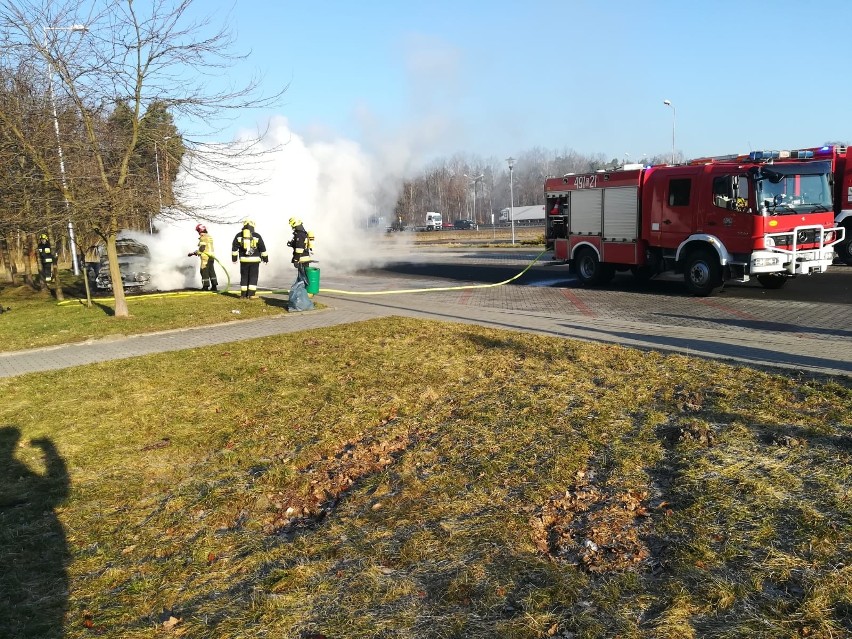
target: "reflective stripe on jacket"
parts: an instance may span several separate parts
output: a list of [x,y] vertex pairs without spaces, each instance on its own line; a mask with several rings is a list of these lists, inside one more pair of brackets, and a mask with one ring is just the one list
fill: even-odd
[[39,254],[40,260],[45,263],[52,263],[54,260],[50,244],[40,244],[36,247]]
[[260,262],[262,258],[267,257],[266,247],[262,237],[249,227],[246,227],[234,237],[232,244],[232,258],[239,258],[240,262]]

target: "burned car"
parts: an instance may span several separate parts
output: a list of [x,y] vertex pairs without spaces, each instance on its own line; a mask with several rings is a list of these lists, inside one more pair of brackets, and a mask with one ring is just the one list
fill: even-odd
[[[130,238],[118,238],[116,242],[118,261],[124,289],[130,291],[139,291],[146,290],[150,287],[151,277],[149,271],[151,260],[149,249],[145,244]],[[109,271],[108,257],[104,251],[100,259],[100,265],[95,280],[95,287],[100,290],[112,290],[113,287]]]

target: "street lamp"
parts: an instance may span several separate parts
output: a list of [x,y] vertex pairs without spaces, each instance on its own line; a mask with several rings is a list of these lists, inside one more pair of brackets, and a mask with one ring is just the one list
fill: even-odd
[[505,160],[507,161],[510,173],[510,206],[509,211],[512,233],[512,244],[515,245],[515,231],[513,210],[514,206],[513,187],[513,170],[515,163],[515,158],[510,157]]
[[674,106],[670,100],[667,99],[663,101],[663,104],[671,108],[673,113],[672,128],[672,148],[671,163],[674,164],[675,162],[675,131],[676,111]]
[[[53,66],[49,55],[47,55],[48,71],[48,89],[51,102],[57,146],[63,195],[66,212],[68,216],[69,246],[71,253],[74,276],[80,275],[80,270],[75,239],[73,223],[70,219],[70,203],[68,197],[65,167],[60,135],[58,115],[55,97],[53,89]],[[87,25],[75,24],[67,27],[44,27],[44,49],[47,50],[49,31],[88,32]]]
[[466,174],[463,175],[472,181],[473,191],[473,222],[478,223],[477,217],[476,204],[476,186],[478,182],[484,179],[484,173],[476,177],[471,177]]

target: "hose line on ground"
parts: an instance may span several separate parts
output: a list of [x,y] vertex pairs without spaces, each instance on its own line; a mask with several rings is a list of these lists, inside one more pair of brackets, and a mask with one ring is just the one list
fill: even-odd
[[[454,286],[410,289],[401,289],[386,291],[349,291],[337,289],[320,288],[319,293],[362,296],[434,292],[488,288],[501,286],[516,280],[525,274],[537,262],[548,249],[544,249],[521,271],[512,277],[497,283],[465,285]],[[137,297],[130,296],[126,297],[127,300],[160,298],[165,297],[182,297],[207,293],[203,291],[175,291],[155,294],[149,294]],[[218,292],[224,295],[235,295],[236,291],[230,291],[230,279],[227,268],[215,257],[216,262],[225,270],[228,281],[226,289]],[[275,290],[258,290],[257,293],[276,294],[289,294],[289,289],[279,289]],[[80,302],[80,300],[66,300],[56,305],[65,305]],[[97,298],[98,301],[111,301],[116,298]]]
[[[497,287],[507,284],[519,278],[527,272],[544,254],[549,249],[544,249],[520,272],[514,276],[501,282],[486,284],[464,285],[445,287],[424,288],[412,289],[402,289],[387,291],[348,291],[336,289],[319,288],[319,292],[324,293],[365,296],[427,292],[433,292],[474,289]],[[272,291],[272,293],[289,293],[288,289],[279,291]]]

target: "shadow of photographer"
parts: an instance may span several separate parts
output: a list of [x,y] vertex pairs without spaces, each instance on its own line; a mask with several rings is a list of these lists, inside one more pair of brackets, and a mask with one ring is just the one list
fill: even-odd
[[17,427],[0,427],[0,623],[3,629],[0,633],[3,637],[39,637],[45,639],[62,638],[69,586],[67,571],[69,556],[64,530],[54,510],[68,496],[69,482],[66,465],[50,439],[37,439],[28,443],[39,450],[45,467],[45,474],[37,473],[16,457],[22,432]]

